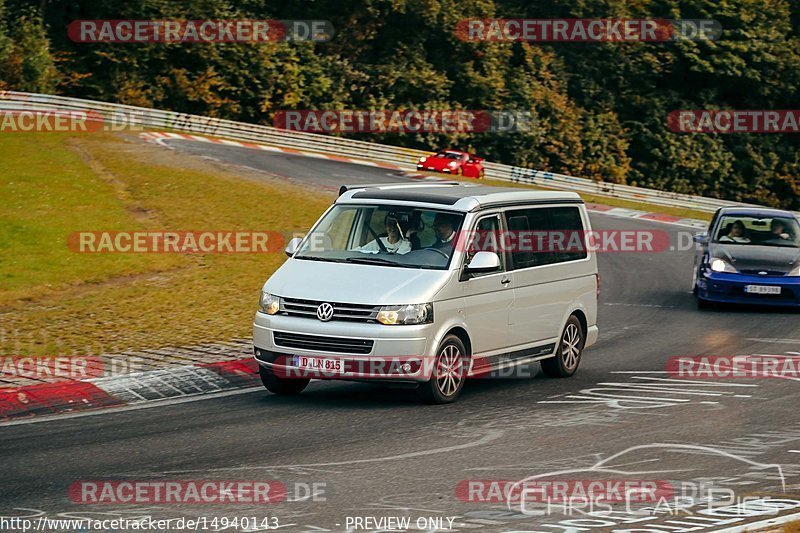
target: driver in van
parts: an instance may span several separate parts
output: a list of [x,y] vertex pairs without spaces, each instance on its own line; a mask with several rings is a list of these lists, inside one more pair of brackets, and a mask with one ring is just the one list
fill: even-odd
[[[398,220],[390,214],[387,214],[384,220],[384,224],[387,236],[383,237],[379,237],[387,252],[391,254],[405,254],[411,251],[411,244],[410,240],[403,238],[401,228]],[[382,249],[376,240],[374,240],[356,249],[359,251],[373,253],[380,252]]]
[[437,213],[433,223],[433,228],[436,236],[436,240],[430,247],[449,252],[452,250],[454,244],[453,240],[455,237],[454,221],[451,215],[444,213]]

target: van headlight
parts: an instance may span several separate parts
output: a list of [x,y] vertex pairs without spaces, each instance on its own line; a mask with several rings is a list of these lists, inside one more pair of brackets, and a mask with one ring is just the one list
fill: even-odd
[[797,266],[787,274],[788,276],[799,277],[800,277],[800,265]]
[[709,265],[711,270],[715,272],[719,272],[736,273],[737,271],[731,264],[726,261],[722,259],[717,258],[712,260]]
[[259,303],[259,305],[261,312],[271,315],[277,314],[280,308],[280,297],[262,291]]
[[425,303],[423,304],[413,304],[385,306],[381,307],[376,316],[376,320],[381,323],[387,325],[414,324],[423,324],[433,322],[433,308],[432,303]]

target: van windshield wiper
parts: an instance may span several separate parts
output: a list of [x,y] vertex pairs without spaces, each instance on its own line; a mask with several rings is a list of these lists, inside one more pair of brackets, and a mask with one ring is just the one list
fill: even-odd
[[405,266],[389,260],[383,258],[375,257],[350,257],[345,260],[350,263],[371,264],[375,264],[397,266]]
[[296,259],[315,261],[332,262],[343,262],[340,260],[330,259],[317,256],[308,256],[302,255],[304,256],[295,256]]

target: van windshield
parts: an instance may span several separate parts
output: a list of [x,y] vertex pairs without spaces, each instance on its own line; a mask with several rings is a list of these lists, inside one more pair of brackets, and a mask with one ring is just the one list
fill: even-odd
[[336,205],[322,218],[295,255],[295,259],[357,263],[384,266],[433,269],[446,269],[449,265],[465,214],[450,211],[422,209],[391,205]]

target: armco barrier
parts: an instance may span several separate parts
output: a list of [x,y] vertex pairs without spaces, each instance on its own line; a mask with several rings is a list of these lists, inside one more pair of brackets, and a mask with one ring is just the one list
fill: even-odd
[[[384,162],[415,170],[417,159],[428,152],[350,139],[329,135],[284,130],[266,126],[161,110],[50,95],[5,91],[0,91],[0,111],[51,110],[97,112],[107,115],[122,113],[133,118],[146,129],[169,129],[183,132],[207,135],[317,152],[325,154]],[[495,163],[486,162],[486,178],[515,182],[528,183],[552,189],[565,190],[662,206],[685,208],[711,213],[722,206],[753,205],[696,196],[589,180],[588,179]]]

